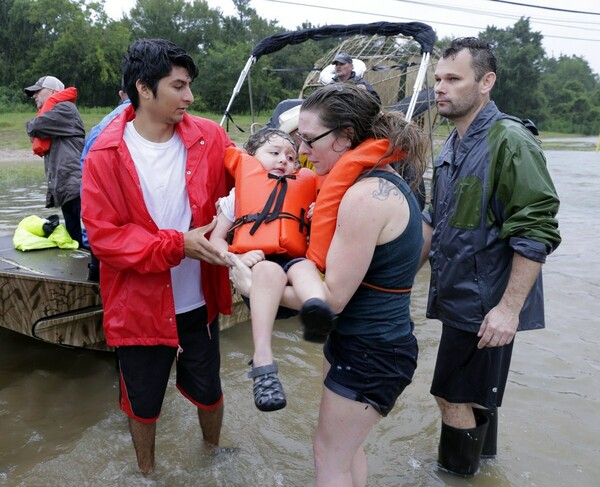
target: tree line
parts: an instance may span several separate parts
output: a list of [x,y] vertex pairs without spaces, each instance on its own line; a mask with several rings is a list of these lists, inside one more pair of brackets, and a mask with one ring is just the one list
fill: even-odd
[[[129,44],[139,38],[165,38],[179,45],[192,55],[200,69],[200,75],[194,84],[194,110],[222,113],[227,105],[234,86],[255,44],[263,38],[285,30],[276,22],[260,18],[251,6],[251,0],[234,0],[236,15],[226,16],[218,9],[213,9],[203,0],[138,0],[129,13],[119,20],[108,18],[102,0],[0,0],[0,109],[7,111],[31,110],[31,104],[22,90],[46,73],[56,76],[68,86],[76,86],[79,91],[78,105],[88,107],[111,107],[116,104],[120,81],[120,61]],[[498,60],[498,81],[492,96],[502,110],[520,117],[533,119],[541,130],[573,133],[596,134],[600,132],[600,78],[583,58],[576,56],[547,57],[542,45],[543,35],[530,29],[529,19],[523,18],[507,29],[489,27],[478,36],[493,43]],[[260,58],[252,71],[251,83],[254,99],[249,99],[248,90],[242,89],[231,109],[232,113],[248,113],[252,104],[255,111],[270,112],[282,99],[298,97],[303,82],[314,62],[341,40],[332,39],[289,46],[277,52]],[[450,39],[439,39],[436,46],[443,47]],[[304,23],[297,29],[313,27],[310,23]]]

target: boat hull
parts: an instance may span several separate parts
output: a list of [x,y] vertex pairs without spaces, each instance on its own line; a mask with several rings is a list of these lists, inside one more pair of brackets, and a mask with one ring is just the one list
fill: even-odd
[[[55,248],[22,252],[13,248],[12,237],[0,237],[0,326],[19,333],[50,343],[63,346],[104,351],[113,350],[106,344],[102,324],[103,312],[98,284],[86,281],[87,270],[90,254],[83,250],[66,250]],[[249,312],[238,293],[234,293],[233,315],[220,315],[220,328],[224,329],[249,319]]]

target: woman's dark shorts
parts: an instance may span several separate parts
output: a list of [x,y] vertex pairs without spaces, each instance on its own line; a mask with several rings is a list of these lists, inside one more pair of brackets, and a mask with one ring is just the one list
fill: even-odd
[[173,362],[176,358],[176,384],[181,393],[199,408],[212,409],[218,406],[222,400],[222,393],[220,377],[219,323],[217,318],[207,327],[206,306],[177,315],[177,329],[181,349],[167,346],[122,346],[116,348],[120,373],[120,390],[119,405],[127,415],[143,423],[153,423],[158,419],[169,379]]
[[391,345],[386,344],[368,343],[355,336],[346,336],[333,331],[324,346],[324,356],[331,365],[324,382],[325,386],[333,392],[349,399],[370,405],[382,416],[387,416],[405,387],[410,384],[417,365],[418,351],[417,338],[411,334],[404,341]]
[[501,405],[509,370],[514,340],[510,344],[500,347],[487,347],[479,350],[476,345],[480,340],[476,333],[463,331],[443,324],[443,326],[430,394],[442,398],[451,403],[475,403],[487,408],[495,408]]

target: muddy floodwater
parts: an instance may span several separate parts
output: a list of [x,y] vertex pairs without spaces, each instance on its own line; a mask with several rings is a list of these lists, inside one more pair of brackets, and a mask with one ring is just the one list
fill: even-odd
[[[253,352],[249,323],[240,324],[222,333],[222,375],[226,409],[222,437],[224,446],[236,447],[233,451],[215,455],[203,448],[194,410],[170,383],[158,427],[156,451],[157,471],[146,479],[138,473],[125,415],[117,408],[117,379],[113,354],[59,348],[0,329],[0,486],[142,486],[303,487],[313,484],[311,440],[315,427],[321,390],[322,351],[319,345],[304,342],[297,320],[278,321],[273,344],[289,406],[275,413],[261,413],[254,407],[247,363]],[[419,272],[411,305],[420,349],[419,362],[413,383],[405,390],[392,413],[375,427],[364,444],[369,464],[369,486],[600,486],[600,252],[598,247],[600,222],[600,152],[547,151],[548,164],[562,201],[559,217],[563,243],[544,265],[547,329],[518,334],[504,402],[499,418],[499,450],[497,459],[483,462],[479,476],[464,480],[437,471],[436,460],[440,418],[429,388],[441,326],[439,322],[424,318],[429,270]],[[0,235],[11,235],[20,219],[31,214],[46,216],[53,212],[43,209],[45,187],[38,171],[3,163],[0,167]],[[23,165],[40,165],[41,161],[27,161]]]

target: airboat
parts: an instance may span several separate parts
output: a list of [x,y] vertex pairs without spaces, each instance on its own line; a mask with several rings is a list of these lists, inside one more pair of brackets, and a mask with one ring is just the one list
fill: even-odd
[[[287,46],[292,46],[308,41],[317,41],[340,38],[341,42],[315,62],[305,80],[297,99],[291,101],[291,105],[300,103],[314,90],[330,81],[334,57],[341,52],[349,54],[353,59],[356,71],[357,62],[361,67],[362,77],[371,84],[380,97],[383,109],[403,112],[407,119],[419,125],[430,138],[430,144],[433,148],[432,134],[440,121],[435,104],[433,90],[435,67],[440,54],[435,47],[435,33],[429,25],[419,22],[398,23],[377,22],[365,24],[334,25],[280,33],[263,39],[253,49],[237,81],[220,123],[224,125],[226,121],[233,121],[230,110],[246,79],[250,77],[251,69],[261,57],[278,51]],[[252,101],[252,85],[249,81],[248,87]],[[273,116],[270,122],[271,126],[277,125]]]

